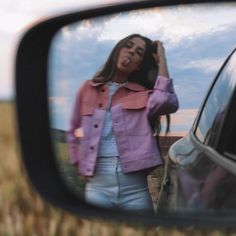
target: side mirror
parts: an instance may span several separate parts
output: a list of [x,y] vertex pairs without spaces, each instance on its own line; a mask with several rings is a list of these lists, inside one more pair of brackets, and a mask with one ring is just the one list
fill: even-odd
[[[179,100],[181,112],[172,117],[171,136],[160,136],[163,150],[167,150],[172,142],[185,135],[190,128],[207,88],[227,56],[233,49],[235,45],[235,18],[236,6],[235,1],[186,1],[139,1],[130,3],[107,6],[67,14],[43,21],[33,27],[26,32],[19,45],[16,61],[16,97],[19,132],[22,149],[22,159],[30,180],[43,198],[50,203],[65,210],[83,217],[101,217],[105,219],[109,219],[149,225],[170,225],[183,226],[188,225],[203,226],[210,225],[234,226],[236,213],[227,211],[221,213],[206,209],[205,211],[176,211],[172,209],[163,207],[151,214],[144,211],[132,211],[120,208],[106,207],[86,201],[84,197],[84,184],[78,176],[73,165],[76,161],[69,162],[68,133],[74,101],[78,90],[86,80],[92,78],[105,61],[115,42],[132,33],[140,33],[148,35],[154,42],[157,38],[164,42],[170,74],[175,80],[175,90]],[[147,139],[148,130],[142,126],[134,127],[131,132],[129,128],[119,125],[135,139],[141,142],[131,149],[138,149]],[[88,93],[85,101],[87,106],[83,108],[83,113],[87,118],[86,122],[91,126],[97,128],[93,118],[94,110],[91,106],[92,94]],[[139,112],[147,106],[147,95],[136,99],[135,108]],[[84,138],[82,142],[87,142],[85,135],[91,135],[91,130],[86,131],[77,127],[75,136]],[[134,108],[130,106],[130,99],[124,99],[122,107],[132,113]],[[148,93],[141,85],[131,89],[146,94],[154,93],[150,88]],[[165,80],[165,85],[156,88],[162,92],[169,85],[169,92],[173,93],[173,88]],[[140,41],[134,52],[139,57],[140,49],[146,51]],[[122,63],[126,66],[133,61],[127,54]],[[145,160],[138,165],[152,167],[147,164],[149,160]],[[190,114],[191,119],[186,119],[178,114]],[[89,153],[80,158],[90,158]],[[177,104],[170,112],[176,111]],[[169,141],[167,147],[165,142],[169,137]],[[156,71],[152,71],[151,75],[156,75]],[[161,193],[164,189],[160,183]],[[159,110],[161,115],[166,113]],[[205,21],[198,22],[198,18]],[[114,184],[111,188],[118,187]]]

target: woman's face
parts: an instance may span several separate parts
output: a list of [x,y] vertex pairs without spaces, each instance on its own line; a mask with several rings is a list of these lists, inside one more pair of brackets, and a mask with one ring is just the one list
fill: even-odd
[[118,71],[129,74],[139,69],[143,60],[146,48],[146,44],[144,40],[139,37],[136,37],[129,39],[120,50],[118,54],[117,62],[116,66]]

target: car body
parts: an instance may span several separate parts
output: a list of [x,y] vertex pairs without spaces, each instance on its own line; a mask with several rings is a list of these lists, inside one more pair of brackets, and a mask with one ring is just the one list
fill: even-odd
[[190,132],[184,137],[173,144],[169,151],[167,161],[167,173],[163,192],[160,203],[160,209],[166,204],[169,210],[180,211],[226,211],[235,210],[236,206],[236,145],[236,101],[235,97],[236,93],[236,50],[234,50],[225,61],[214,80],[200,109]]

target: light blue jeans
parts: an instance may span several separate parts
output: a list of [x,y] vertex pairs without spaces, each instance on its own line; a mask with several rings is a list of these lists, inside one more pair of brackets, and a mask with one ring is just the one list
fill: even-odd
[[151,198],[149,193],[146,173],[143,171],[126,174],[123,174],[121,168],[120,164],[119,157],[99,157],[96,164],[95,175],[87,182],[85,190],[85,198],[89,203],[98,205],[103,207],[110,208],[139,211],[141,210],[145,212],[153,212],[153,206]]

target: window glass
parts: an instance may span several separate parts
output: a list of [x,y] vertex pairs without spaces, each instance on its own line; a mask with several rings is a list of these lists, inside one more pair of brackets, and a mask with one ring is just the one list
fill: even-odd
[[234,90],[236,81],[236,53],[234,53],[220,74],[216,82],[207,99],[207,101],[203,109],[196,131],[196,135],[199,140],[203,142],[209,137],[207,136],[212,136],[218,129],[224,116],[226,109]]

